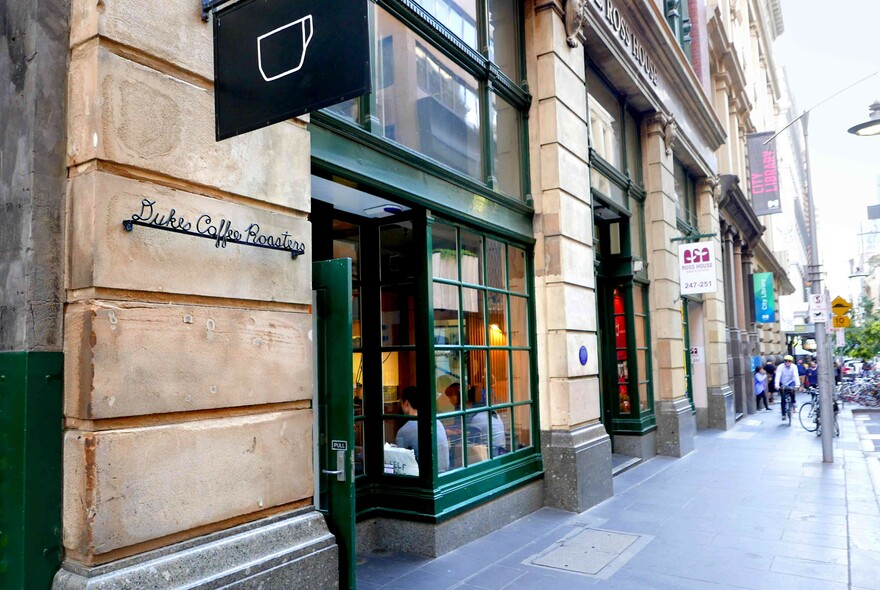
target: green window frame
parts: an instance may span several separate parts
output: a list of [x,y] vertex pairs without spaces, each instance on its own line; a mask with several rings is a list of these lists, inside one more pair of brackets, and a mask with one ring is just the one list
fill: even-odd
[[691,38],[692,22],[689,9],[688,0],[666,0],[666,19],[679,45],[684,52],[689,62],[692,61],[691,48]]
[[448,432],[449,471],[437,474],[445,481],[459,480],[471,473],[510,463],[536,454],[538,430],[533,332],[534,320],[529,252],[522,246],[447,220],[435,219],[430,225],[431,290],[430,319],[432,334],[435,416]]
[[[532,102],[525,76],[522,4],[513,0],[475,0],[476,20],[471,23],[453,0],[377,0],[370,5],[373,93],[314,113],[312,122],[356,139],[414,165],[490,197],[499,203],[521,203],[530,208],[527,126],[524,121]],[[393,21],[407,47],[397,50],[401,58],[394,60],[396,36],[379,34],[380,28]],[[395,84],[411,84],[405,96],[390,105],[384,97]],[[409,94],[419,94],[418,103],[400,105]],[[492,34],[502,21],[508,23],[502,34]],[[458,141],[453,148],[436,134]],[[406,134],[400,127],[409,125],[418,127]],[[504,61],[500,64],[492,60],[498,56]],[[398,64],[404,74],[396,75]],[[393,68],[385,67],[390,59]]]
[[680,161],[675,157],[674,162],[674,188],[676,195],[676,215],[678,228],[684,236],[695,234],[699,233],[698,228],[697,205],[697,192],[695,179]]
[[693,381],[692,377],[693,373],[690,351],[690,339],[689,332],[690,326],[689,305],[692,300],[690,297],[682,297],[681,302],[681,314],[683,337],[683,356],[685,376],[686,396],[690,402],[692,413],[696,412],[693,393]]

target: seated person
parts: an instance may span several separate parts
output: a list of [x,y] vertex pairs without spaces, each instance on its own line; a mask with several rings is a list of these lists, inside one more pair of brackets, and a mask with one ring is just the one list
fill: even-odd
[[[417,460],[419,456],[418,421],[414,419],[406,422],[398,431],[396,437],[396,443],[398,447],[412,449]],[[437,419],[436,427],[438,471],[443,473],[449,469],[449,447],[446,432],[441,422]],[[407,387],[403,392],[401,401],[403,413],[409,416],[416,417],[424,398],[416,387]]]
[[478,443],[487,444],[489,440],[489,416],[491,416],[492,442],[493,454],[498,455],[507,453],[505,431],[503,422],[498,414],[494,411],[488,412],[481,412],[473,416],[468,423],[469,429],[469,440]]
[[452,412],[460,409],[460,383],[453,383],[447,387],[443,395],[437,397],[437,414]]

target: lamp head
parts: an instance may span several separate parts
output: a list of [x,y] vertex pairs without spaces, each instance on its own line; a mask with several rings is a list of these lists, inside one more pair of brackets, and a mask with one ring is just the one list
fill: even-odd
[[880,101],[875,101],[869,108],[870,115],[868,121],[852,127],[848,130],[849,133],[860,136],[871,136],[880,135]]

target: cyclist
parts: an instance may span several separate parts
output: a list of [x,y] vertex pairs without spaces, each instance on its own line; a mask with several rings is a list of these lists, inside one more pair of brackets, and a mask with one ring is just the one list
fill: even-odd
[[799,386],[800,380],[797,368],[792,364],[794,359],[791,355],[784,355],[784,365],[777,367],[775,375],[775,382],[776,388],[781,394],[781,399],[782,421],[786,420],[787,403],[792,403],[792,411],[794,408],[794,389]]

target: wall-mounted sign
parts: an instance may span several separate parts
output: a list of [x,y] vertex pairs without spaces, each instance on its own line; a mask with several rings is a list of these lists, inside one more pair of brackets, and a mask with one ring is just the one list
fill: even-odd
[[587,364],[588,360],[588,352],[586,347],[585,346],[581,346],[579,350],[579,360],[582,366]]
[[133,231],[134,225],[214,240],[216,248],[225,248],[228,243],[289,252],[294,259],[305,253],[304,244],[292,238],[291,234],[286,231],[279,234],[269,234],[263,231],[258,223],[252,223],[242,230],[236,229],[230,220],[221,218],[217,219],[208,214],[202,214],[194,221],[188,220],[174,209],[160,210],[156,205],[156,201],[142,198],[140,211],[131,215],[129,219],[123,220],[122,224],[126,231]]
[[750,172],[749,177],[754,210],[757,215],[765,215],[778,213],[782,212],[779,190],[779,180],[775,139],[765,144],[766,140],[775,134],[772,132],[761,132],[747,135],[747,149]]
[[693,346],[695,347],[690,347],[690,359],[692,364],[704,363],[704,351],[703,347]]
[[658,79],[657,66],[651,58],[648,50],[640,40],[635,30],[618,7],[616,0],[588,0],[590,4],[611,31],[641,72],[654,86],[658,86]]
[[216,12],[214,16],[214,52],[216,136],[218,141],[360,96],[370,91],[370,76],[367,0],[339,0],[316,2],[312,0],[243,0]]
[[679,244],[679,251],[680,285],[682,295],[706,293],[717,291],[714,242],[698,242],[687,244]]
[[769,272],[753,274],[754,294],[756,321],[759,323],[770,323],[775,322],[775,297],[773,279],[773,274]]

